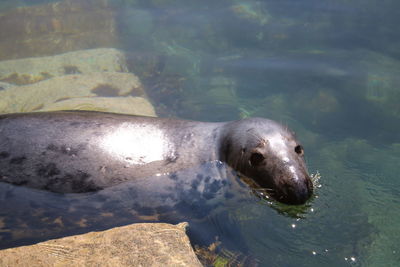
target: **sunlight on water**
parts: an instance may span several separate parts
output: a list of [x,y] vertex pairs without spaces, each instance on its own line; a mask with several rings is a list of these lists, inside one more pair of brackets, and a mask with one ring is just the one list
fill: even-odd
[[321,186],[320,182],[321,176],[321,175],[318,170],[314,173],[310,174],[310,175],[313,185],[314,188],[320,188]]

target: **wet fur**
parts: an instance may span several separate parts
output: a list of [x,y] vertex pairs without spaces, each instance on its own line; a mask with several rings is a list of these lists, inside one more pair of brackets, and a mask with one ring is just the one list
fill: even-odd
[[[95,112],[66,111],[37,113],[0,115],[0,181],[60,193],[73,193],[92,192],[107,188],[129,181],[134,181],[159,174],[172,173],[215,160],[225,162],[241,174],[255,181],[259,186],[269,189],[277,200],[291,204],[301,204],[309,198],[312,192],[312,184],[302,156],[295,153],[295,148],[298,144],[293,133],[274,121],[260,118],[251,118],[225,123],[212,123],[123,115]],[[128,139],[127,143],[122,145],[123,149],[130,146],[131,150],[116,153],[113,142],[109,148],[101,145],[119,132]],[[162,152],[155,151],[157,160],[140,162],[133,160],[129,153],[146,160],[148,147],[158,142],[163,148]],[[254,152],[261,159],[255,164],[251,162]],[[143,142],[149,142],[147,146],[138,146],[144,151],[138,151],[137,145]]]

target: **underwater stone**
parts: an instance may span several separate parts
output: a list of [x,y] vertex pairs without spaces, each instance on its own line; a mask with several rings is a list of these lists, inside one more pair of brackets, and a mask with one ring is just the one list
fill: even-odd
[[304,120],[311,122],[313,125],[317,125],[324,121],[328,120],[340,112],[342,106],[337,97],[337,93],[330,89],[325,88],[321,88],[317,90],[302,89],[298,91],[293,94],[294,99],[296,99],[291,106],[291,110],[297,114],[302,114],[298,116],[305,119]]
[[0,91],[13,87],[14,85],[8,83],[2,82],[0,80]]
[[19,85],[34,83],[43,80],[56,76],[60,76],[68,74],[82,74],[96,72],[128,72],[125,56],[123,52],[119,50],[111,48],[101,48],[95,49],[81,50],[48,57],[39,57],[11,60],[0,61],[0,81],[6,82]]
[[20,7],[10,10],[0,15],[0,60],[59,54],[64,52],[99,47],[115,47],[118,43],[118,39],[116,27],[116,12],[106,0],[65,0],[63,1],[40,5]]
[[154,25],[153,24],[153,19],[152,14],[148,11],[143,9],[133,8],[128,7],[121,12],[121,16],[120,20],[122,25],[121,30],[126,35],[133,37],[132,42],[135,44],[141,43],[139,44],[142,46],[148,47],[149,42],[151,42],[152,34]]
[[142,97],[134,97],[128,96],[126,97],[91,97],[75,98],[59,101],[55,103],[52,103],[43,107],[38,111],[46,111],[69,110],[89,110],[107,112],[111,112],[125,114],[147,116],[157,117],[154,108],[150,102],[146,99]]
[[257,2],[252,3],[254,2],[238,3],[233,5],[229,8],[234,15],[241,19],[246,20],[250,22],[254,22],[262,26],[268,23],[271,19],[269,14],[264,9],[263,5],[257,1]]
[[369,51],[361,55],[364,56],[359,65],[365,68],[366,73],[365,86],[360,88],[363,90],[361,97],[365,99],[370,104],[380,109],[386,115],[400,118],[400,107],[399,103],[400,97],[400,89],[399,85],[400,81],[400,61],[375,52]]
[[53,103],[66,100],[71,98],[94,97],[98,96],[95,91],[99,86],[107,84],[114,89],[116,95],[121,96],[133,95],[135,96],[146,97],[146,94],[138,77],[131,73],[104,72],[102,73],[96,73],[72,75],[67,75],[53,78],[29,85],[16,86],[0,91],[0,113],[5,113],[26,112],[39,110]]

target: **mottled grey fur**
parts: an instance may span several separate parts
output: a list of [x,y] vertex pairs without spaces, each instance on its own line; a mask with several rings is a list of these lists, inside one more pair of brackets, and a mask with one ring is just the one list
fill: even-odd
[[[173,177],[174,172],[212,161],[223,161],[241,174],[251,178],[259,185],[270,189],[271,195],[279,201],[292,204],[304,203],[312,194],[312,185],[302,155],[302,150],[292,133],[274,121],[260,118],[254,118],[222,123],[213,123],[134,116],[95,112],[64,111],[52,112],[0,115],[0,181],[60,193],[75,193],[96,191],[126,182],[159,175]],[[129,140],[121,145],[118,140]]]

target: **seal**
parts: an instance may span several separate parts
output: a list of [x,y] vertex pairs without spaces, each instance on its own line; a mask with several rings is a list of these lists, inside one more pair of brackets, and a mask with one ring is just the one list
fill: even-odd
[[303,156],[303,148],[290,130],[274,121],[261,118],[248,118],[236,121],[211,123],[165,118],[157,118],[88,111],[61,111],[56,112],[21,113],[0,115],[0,181],[18,185],[61,193],[77,193],[97,191],[117,185],[127,181],[140,180],[150,176],[169,174],[208,162],[217,161],[224,162],[240,174],[252,180],[259,186],[267,189],[270,195],[278,201],[289,204],[302,204],[312,195],[313,187]]

